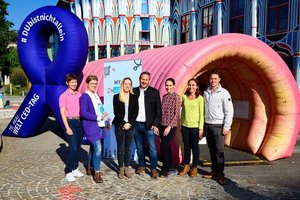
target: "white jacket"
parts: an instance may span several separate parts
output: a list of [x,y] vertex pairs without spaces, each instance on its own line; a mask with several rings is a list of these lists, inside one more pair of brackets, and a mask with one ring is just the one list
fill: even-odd
[[212,124],[223,124],[226,130],[230,130],[233,118],[233,106],[231,97],[229,93],[226,89],[222,88],[222,87],[220,83],[218,87],[212,94],[210,90],[211,88],[212,87],[208,87],[208,88],[204,93],[205,116],[204,118],[205,122],[205,123]]

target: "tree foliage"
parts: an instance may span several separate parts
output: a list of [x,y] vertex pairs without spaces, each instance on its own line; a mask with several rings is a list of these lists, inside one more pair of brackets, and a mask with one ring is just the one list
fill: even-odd
[[8,48],[8,44],[12,42],[16,43],[17,39],[17,32],[14,30],[10,30],[10,29],[13,25],[13,23],[7,20],[6,16],[8,15],[7,7],[9,4],[3,0],[0,0],[0,69],[5,71],[11,67],[16,67],[14,66],[10,66],[10,61],[7,60],[12,58],[9,56],[10,52],[10,49]]
[[28,81],[28,79],[25,73],[21,67],[15,67],[17,68],[13,68],[11,76],[11,83],[16,86],[18,85],[20,87],[25,87],[27,85]]

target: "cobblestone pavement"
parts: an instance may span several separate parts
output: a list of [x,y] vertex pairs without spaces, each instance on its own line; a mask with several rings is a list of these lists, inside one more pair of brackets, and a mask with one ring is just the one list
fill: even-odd
[[[183,177],[173,174],[167,178],[159,178],[156,180],[151,179],[148,174],[139,175],[134,175],[132,179],[128,179],[118,180],[116,170],[116,160],[106,159],[102,160],[102,165],[104,183],[97,184],[93,181],[91,176],[85,176],[77,179],[77,181],[71,184],[64,180],[64,163],[66,156],[67,148],[67,144],[59,135],[49,131],[47,131],[37,136],[25,139],[9,137],[3,137],[4,141],[4,146],[0,156],[0,199],[72,199],[76,200],[85,199],[141,199],[145,200],[150,199],[216,199],[300,199],[300,155],[299,151],[290,158],[273,162],[269,165],[229,166],[225,168],[226,176],[226,185],[222,186],[213,180],[208,180],[201,178],[201,174],[211,169],[200,167],[200,175],[194,178]],[[80,162],[80,170],[85,172],[88,146],[82,145],[82,158]],[[0,122],[0,130],[2,131],[11,119],[2,119]]]

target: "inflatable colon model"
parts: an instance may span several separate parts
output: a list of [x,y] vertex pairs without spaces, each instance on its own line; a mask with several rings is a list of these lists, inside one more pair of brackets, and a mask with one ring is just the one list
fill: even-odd
[[[3,134],[5,135],[25,137],[35,135],[52,110],[57,120],[61,123],[58,102],[59,95],[66,89],[64,77],[68,73],[74,73],[78,75],[83,71],[83,80],[90,74],[96,74],[100,80],[100,85],[103,85],[103,62],[132,59],[142,59],[143,70],[151,73],[151,85],[159,89],[161,94],[165,94],[164,83],[167,77],[173,77],[176,82],[176,90],[177,94],[183,94],[188,80],[192,78],[197,78],[201,84],[208,84],[208,71],[214,68],[218,69],[222,74],[221,84],[230,92],[234,103],[235,113],[231,133],[225,139],[226,145],[245,151],[260,155],[269,160],[273,160],[291,156],[297,139],[300,127],[300,99],[297,85],[289,69],[277,53],[264,43],[253,37],[239,34],[223,34],[199,41],[170,47],[144,51],[140,53],[122,56],[116,58],[99,60],[87,64],[82,71],[87,55],[88,42],[85,29],[81,21],[73,14],[57,7],[44,7],[33,12],[26,18],[21,27],[18,39],[18,50],[21,63],[32,84],[32,88],[14,117]],[[47,54],[47,46],[49,37],[53,33],[57,33],[59,45],[57,55],[52,63]],[[181,145],[180,137],[177,137],[177,143],[173,145],[173,149],[177,154],[177,162],[181,161],[180,152]],[[84,80],[79,87],[80,92],[85,92],[86,86]],[[103,87],[99,87],[99,95],[104,96]]]
[[[300,127],[300,98],[297,85],[289,69],[277,53],[264,43],[253,37],[240,34],[223,34],[198,41],[170,47],[144,51],[140,53],[122,56],[110,59],[104,59],[88,63],[83,70],[84,77],[90,74],[97,74],[100,79],[100,85],[103,84],[103,62],[132,59],[142,59],[142,63],[143,71],[149,71],[151,74],[151,85],[159,89],[161,94],[165,93],[164,83],[166,78],[173,77],[176,82],[176,92],[182,95],[186,89],[187,81],[191,78],[197,78],[199,83],[208,85],[208,71],[214,68],[219,70],[222,75],[221,83],[231,94],[233,100],[235,112],[231,133],[225,139],[225,145],[262,156],[269,160],[274,160],[291,156],[297,139]],[[180,134],[177,134],[177,144],[173,144],[173,151],[177,152],[177,161],[180,162],[181,141]],[[79,89],[84,91],[86,86],[83,82]],[[103,88],[99,88],[99,94],[104,95]]]

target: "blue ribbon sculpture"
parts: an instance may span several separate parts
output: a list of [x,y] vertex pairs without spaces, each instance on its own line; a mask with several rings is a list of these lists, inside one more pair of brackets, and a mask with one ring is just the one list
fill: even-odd
[[[62,124],[58,101],[60,94],[66,90],[65,75],[69,73],[80,75],[86,62],[88,50],[88,36],[82,21],[75,15],[69,11],[59,7],[53,6],[47,6],[38,9],[31,13],[23,22],[19,31],[18,40],[18,53],[20,62],[32,85],[32,87],[15,115],[4,131],[2,135],[24,137],[35,136],[49,115],[51,110],[61,126]],[[47,51],[49,42],[49,38],[52,34],[56,34],[58,42],[58,50],[53,61],[50,60]]]

